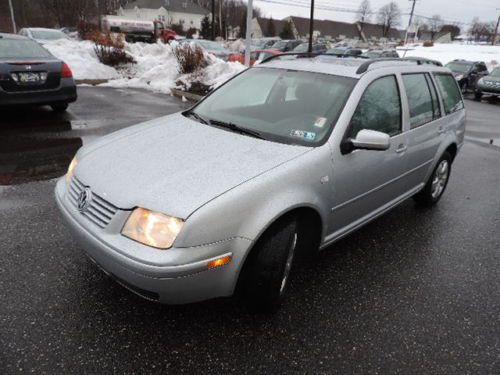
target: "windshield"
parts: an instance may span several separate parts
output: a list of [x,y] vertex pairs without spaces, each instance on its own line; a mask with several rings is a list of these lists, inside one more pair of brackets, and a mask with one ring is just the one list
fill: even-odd
[[31,40],[19,39],[0,39],[0,59],[4,60],[9,59],[21,59],[44,58],[48,58],[52,57],[50,53],[45,49],[37,43]]
[[275,43],[274,43],[271,48],[274,49],[280,49],[286,47],[287,43],[287,41],[279,41]]
[[303,43],[295,47],[293,51],[296,52],[307,52],[308,50],[309,44],[307,43]]
[[258,52],[254,53],[252,59],[253,59],[257,61],[262,61],[267,58],[274,55],[272,53],[266,52],[260,51],[262,52]]
[[469,71],[471,67],[471,64],[456,63],[452,62],[446,65],[446,67],[450,69],[451,71],[461,73],[465,73]]
[[31,33],[34,39],[47,40],[52,40],[65,39],[68,37],[64,33],[58,30],[31,30]]
[[326,52],[329,54],[342,55],[342,56],[348,51],[344,49],[340,49],[334,48],[335,49],[331,49]]
[[266,139],[290,144],[313,145],[319,144],[329,135],[339,116],[357,80],[352,78],[316,73],[262,67],[249,69],[219,88],[194,108],[193,112],[206,120],[215,120],[235,124],[243,128],[258,132]]
[[490,72],[490,76],[499,77],[500,77],[500,67],[496,67],[498,68],[493,69],[491,73]]

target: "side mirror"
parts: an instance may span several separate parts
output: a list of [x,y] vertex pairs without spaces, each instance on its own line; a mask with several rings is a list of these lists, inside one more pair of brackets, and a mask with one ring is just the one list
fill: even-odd
[[351,152],[356,149],[369,150],[381,151],[386,150],[390,148],[390,136],[385,133],[372,130],[364,129],[358,132],[355,139],[350,138],[343,143],[343,147],[341,149],[344,154]]

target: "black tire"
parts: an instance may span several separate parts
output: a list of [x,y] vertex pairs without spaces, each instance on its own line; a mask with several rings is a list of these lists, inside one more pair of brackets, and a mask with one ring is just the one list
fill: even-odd
[[477,92],[476,90],[474,97],[474,100],[477,101],[481,101],[482,97],[482,93],[481,92]]
[[61,113],[66,111],[69,105],[68,103],[54,103],[56,104],[52,104],[51,107],[54,112]]
[[[448,152],[446,152],[441,156],[428,181],[423,189],[413,197],[418,205],[429,207],[435,205],[441,198],[447,186],[451,170],[452,158]],[[441,179],[444,175],[442,168],[443,163],[446,163],[447,167],[446,166],[445,180]],[[439,189],[436,184],[437,183],[439,184]]]
[[271,226],[262,236],[257,242],[245,264],[241,277],[241,291],[246,302],[252,310],[263,312],[271,312],[276,310],[281,305],[289,283],[290,273],[292,266],[297,245],[298,234],[296,221],[292,218],[284,218]]

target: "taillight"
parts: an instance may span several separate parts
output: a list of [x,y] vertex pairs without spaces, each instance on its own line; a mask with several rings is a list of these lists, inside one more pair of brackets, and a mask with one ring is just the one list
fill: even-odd
[[67,64],[65,63],[62,64],[61,73],[61,78],[71,78],[73,75],[71,70]]

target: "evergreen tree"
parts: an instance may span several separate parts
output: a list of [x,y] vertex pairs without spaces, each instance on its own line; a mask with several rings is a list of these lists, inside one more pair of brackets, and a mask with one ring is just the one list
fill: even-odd
[[285,24],[282,31],[279,36],[283,39],[294,39],[295,37],[294,35],[292,26],[291,21],[289,21],[285,23]]
[[267,35],[265,36],[272,37],[276,36],[276,33],[274,21],[272,17],[268,19],[267,26]]
[[210,39],[211,37],[211,22],[208,16],[206,16],[202,19],[201,28],[200,35],[201,35],[203,39]]

